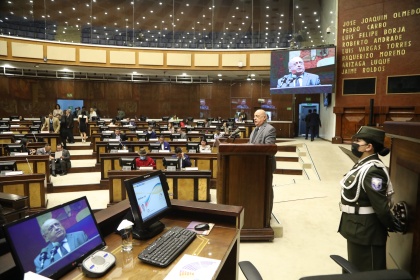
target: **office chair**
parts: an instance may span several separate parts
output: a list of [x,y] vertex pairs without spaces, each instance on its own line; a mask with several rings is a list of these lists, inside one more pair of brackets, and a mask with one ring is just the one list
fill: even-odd
[[352,264],[348,261],[340,256],[336,255],[329,256],[349,274],[320,275],[318,276],[311,276],[300,278],[300,280],[363,280],[414,280],[414,278],[407,272],[403,270],[399,269],[381,270],[361,272]]
[[256,268],[251,262],[247,261],[242,261],[238,263],[241,270],[247,280],[261,280],[263,279],[260,274],[258,270]]

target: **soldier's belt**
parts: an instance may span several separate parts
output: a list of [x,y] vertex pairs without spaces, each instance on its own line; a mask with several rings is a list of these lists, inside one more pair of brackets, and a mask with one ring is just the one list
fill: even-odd
[[375,213],[373,208],[371,206],[367,207],[356,207],[348,205],[345,205],[340,202],[339,204],[340,210],[341,211],[350,214],[360,214],[362,215],[371,214]]

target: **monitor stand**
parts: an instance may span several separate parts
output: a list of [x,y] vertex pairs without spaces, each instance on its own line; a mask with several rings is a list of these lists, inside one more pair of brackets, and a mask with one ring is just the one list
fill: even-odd
[[162,222],[158,221],[149,226],[150,227],[144,228],[134,227],[133,230],[133,238],[141,240],[144,240],[149,239],[157,235],[163,231],[165,227],[165,226]]

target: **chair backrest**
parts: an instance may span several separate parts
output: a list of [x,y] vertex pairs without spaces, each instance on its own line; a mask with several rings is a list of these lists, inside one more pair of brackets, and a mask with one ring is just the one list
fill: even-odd
[[263,280],[263,279],[259,272],[256,268],[251,262],[247,261],[242,261],[238,263],[238,264],[246,279],[249,280]]

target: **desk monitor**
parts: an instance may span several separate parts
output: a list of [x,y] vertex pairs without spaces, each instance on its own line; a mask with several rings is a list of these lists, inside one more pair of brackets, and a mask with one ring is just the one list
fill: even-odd
[[179,163],[179,159],[176,157],[164,157],[163,160],[163,165],[165,168],[165,169],[173,171],[176,170],[180,169]]
[[162,232],[165,226],[160,220],[162,218],[171,210],[171,204],[168,193],[169,189],[165,175],[159,170],[134,178],[125,180],[124,183],[128,196],[135,225],[133,230],[135,238],[142,239],[148,239],[153,237]]
[[32,123],[32,125],[37,126],[41,126],[42,125],[41,120],[33,120]]
[[25,136],[24,134],[13,134],[14,139],[15,143],[21,143],[18,141],[23,141],[21,140],[26,137]]
[[18,117],[20,116],[11,116],[9,117],[10,121],[17,120],[21,119]]
[[170,136],[171,141],[174,141],[176,139],[180,139],[181,138],[181,134],[179,133],[172,133]]
[[122,157],[119,159],[119,163],[123,171],[124,170],[136,170],[136,157]]
[[96,125],[99,126],[105,126],[105,121],[103,120],[97,120]]
[[235,118],[228,118],[228,122],[233,122],[234,123],[235,122]]
[[121,149],[122,149],[122,144],[119,142],[108,142],[107,147],[107,151],[108,153],[112,153],[116,152]]
[[180,127],[180,121],[173,121],[173,127],[176,128]]
[[161,143],[159,142],[152,142],[154,143],[149,143],[149,152],[158,152],[161,148]]
[[24,151],[24,145],[19,143],[14,143],[16,144],[6,144],[5,150],[8,155],[11,155],[15,153],[23,153]]
[[198,142],[187,142],[186,144],[186,148],[189,153],[199,153],[199,147],[200,143]]
[[109,131],[109,127],[105,125],[103,125],[99,127],[99,129],[102,133],[104,131]]
[[148,121],[147,120],[148,126],[153,127],[155,127],[156,123],[156,121]]
[[196,125],[197,123],[197,127],[204,127],[205,126],[204,121],[197,121]]
[[[6,239],[11,249],[11,253],[23,279],[23,274],[30,271],[52,279],[57,279],[76,267],[86,258],[95,251],[103,248],[106,244],[99,230],[94,215],[85,196],[51,208],[5,225],[4,228]],[[47,242],[42,235],[42,226],[45,222],[51,226],[45,227],[44,232],[50,235],[54,234],[59,240],[64,234],[68,240],[67,254],[61,257],[62,250],[55,246],[56,242]]]
[[0,133],[1,133],[5,132],[10,131],[10,126],[8,125],[4,125],[0,126]]
[[94,122],[99,120],[99,117],[95,116],[92,116],[91,119],[92,122]]
[[227,124],[227,126],[233,128],[235,123],[234,121],[228,121]]
[[0,172],[3,173],[11,171],[17,171],[17,165],[16,161],[0,161]]
[[0,120],[0,126],[9,126],[9,121],[7,120]]
[[214,140],[214,135],[210,133],[206,133],[205,135],[204,133],[204,137],[207,141],[210,140]]
[[137,133],[138,142],[139,141],[148,141],[148,134],[146,133]]
[[34,126],[30,126],[29,129],[31,133],[39,133],[40,131],[40,129],[41,127],[37,125],[32,125]]
[[101,135],[101,141],[106,141],[110,139],[111,138],[111,134],[113,133],[110,132],[102,132]]
[[125,120],[126,121],[120,121],[121,126],[125,126],[130,124],[130,122]]
[[207,118],[208,123],[209,122],[214,121],[214,118]]
[[187,134],[189,132],[195,131],[195,128],[193,127],[186,127]]
[[162,116],[162,121],[169,121],[170,117],[168,116]]
[[188,117],[186,118],[188,122],[193,122],[194,118],[192,117]]

